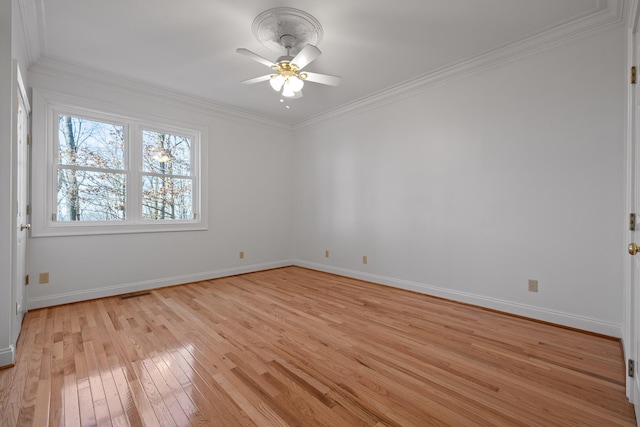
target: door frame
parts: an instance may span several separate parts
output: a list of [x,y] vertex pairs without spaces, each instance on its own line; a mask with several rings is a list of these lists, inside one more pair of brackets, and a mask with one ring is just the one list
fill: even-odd
[[[622,343],[626,374],[629,368],[628,360],[635,360],[635,377],[626,376],[626,392],[630,402],[634,404],[637,422],[640,423],[640,381],[638,372],[640,337],[640,328],[638,324],[640,320],[640,269],[636,265],[639,261],[625,253],[624,258],[624,272]],[[631,84],[627,82],[626,131],[626,183],[625,220],[624,218],[626,243],[637,242],[640,238],[640,224],[636,224],[635,232],[629,228],[629,215],[634,213],[636,221],[640,220],[640,108],[637,104],[640,100],[640,84]],[[640,34],[638,30],[640,23],[640,11],[638,7],[638,0],[628,1],[627,50],[627,70],[630,74],[631,67],[640,68],[638,62],[640,55]]]
[[[17,118],[19,97],[23,99],[27,121],[27,128],[30,129],[30,114],[31,110],[27,93],[18,61],[13,58],[12,63],[12,118],[11,141],[12,146],[11,199],[11,219],[12,227],[11,240],[11,303],[12,317],[11,334],[12,358],[15,359],[16,346],[20,332],[23,316],[26,311],[26,289],[25,278],[19,269],[17,241],[21,232],[19,228],[21,224],[16,224],[19,209],[16,202],[18,188],[17,183],[19,173],[26,173],[26,198],[29,199],[29,175],[28,168],[30,155],[27,150],[26,166],[27,170],[18,171],[18,131]],[[27,255],[23,261],[24,270],[26,270]],[[22,301],[17,301],[17,295],[22,295]],[[17,310],[18,304],[22,307],[20,311]],[[24,245],[27,245],[28,237],[24,241]]]

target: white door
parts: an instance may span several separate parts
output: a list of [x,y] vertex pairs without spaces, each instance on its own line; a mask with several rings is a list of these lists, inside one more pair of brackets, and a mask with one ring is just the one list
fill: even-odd
[[[635,405],[636,419],[640,427],[640,375],[638,367],[640,352],[640,255],[638,245],[640,241],[640,224],[636,223],[634,231],[630,232],[632,242],[629,246],[629,254],[634,255],[630,264],[631,268],[630,276],[631,280],[630,288],[625,296],[628,300],[626,302],[627,315],[625,320],[627,331],[624,335],[628,341],[625,346],[627,360],[628,380],[627,385],[629,400]],[[635,139],[635,153],[633,163],[634,174],[633,193],[633,206],[636,222],[640,221],[640,157],[637,153],[640,149],[640,142],[636,134]],[[640,130],[640,117],[635,117],[635,124],[636,130]],[[640,114],[640,109],[636,108],[635,115]]]
[[[635,405],[636,418],[640,426],[640,377],[638,370],[640,351],[640,256],[636,244],[640,244],[640,95],[640,84],[632,85],[629,92],[630,100],[628,105],[630,109],[629,120],[629,132],[630,148],[628,153],[629,157],[629,183],[628,196],[632,219],[636,222],[635,227],[629,227],[629,252],[632,256],[629,263],[630,270],[629,275],[630,286],[625,290],[625,315],[623,336],[625,340],[624,346],[628,363],[633,362],[634,366],[630,368],[629,363],[626,369],[636,371],[627,376],[627,392],[631,402]],[[631,54],[630,63],[634,65],[638,62],[640,45],[640,35],[635,31],[631,41]]]
[[14,63],[15,81],[15,123],[13,140],[15,145],[15,198],[16,202],[15,209],[16,215],[15,224],[14,261],[13,292],[15,299],[15,306],[14,319],[12,327],[12,342],[16,342],[20,332],[24,313],[26,312],[26,297],[25,292],[27,269],[27,240],[30,227],[27,209],[28,201],[28,191],[29,149],[28,145],[29,131],[29,119],[30,111],[25,89],[17,63]]
[[[632,272],[632,279],[630,309],[630,314],[631,324],[629,328],[630,344],[630,353],[628,357],[633,361],[633,377],[628,376],[630,383],[629,397],[631,402],[635,405],[636,421],[640,427],[640,374],[639,370],[640,348],[640,329],[639,325],[640,319],[640,253],[634,257]],[[640,173],[640,163],[636,161],[635,166],[636,174]],[[634,233],[636,241],[639,239],[640,231],[635,231]],[[636,149],[640,148],[640,144],[636,144]],[[638,205],[638,199],[636,199],[636,205]],[[635,180],[637,185],[639,180]],[[636,227],[636,230],[640,229],[640,227]]]

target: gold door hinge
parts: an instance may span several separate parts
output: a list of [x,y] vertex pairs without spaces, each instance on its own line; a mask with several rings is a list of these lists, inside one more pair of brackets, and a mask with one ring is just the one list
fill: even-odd
[[29,275],[27,274],[25,278],[25,286],[28,285],[29,285]]
[[28,133],[27,136],[27,145],[31,145],[32,140],[31,133]]
[[632,66],[631,68],[630,77],[630,83],[632,84],[636,84],[637,82],[637,70],[636,66]]

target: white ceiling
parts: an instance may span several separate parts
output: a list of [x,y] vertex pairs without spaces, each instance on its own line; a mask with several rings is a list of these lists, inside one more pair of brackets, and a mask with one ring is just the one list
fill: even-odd
[[[295,124],[416,81],[484,54],[531,47],[534,39],[546,43],[554,40],[549,34],[571,35],[569,28],[590,24],[620,8],[620,2],[615,0],[412,0],[381,1],[377,0],[280,0],[108,0],[21,0],[23,10],[34,4],[32,31],[27,37],[31,52],[38,52],[32,63],[44,58],[106,73],[289,124]],[[279,55],[262,46],[253,36],[251,25],[255,17],[264,10],[282,6],[294,7],[312,14],[323,25],[324,37],[318,46],[324,53],[305,70],[342,76],[343,82],[339,88],[307,83],[304,89],[304,98],[287,102],[292,107],[288,110],[267,82],[244,86],[240,81],[269,73],[268,68],[236,53],[236,48],[244,47],[272,60]]]

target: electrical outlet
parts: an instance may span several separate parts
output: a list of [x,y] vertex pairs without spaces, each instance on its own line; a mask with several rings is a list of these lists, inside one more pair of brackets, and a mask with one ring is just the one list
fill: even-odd
[[363,264],[367,264],[368,262],[367,256],[363,256],[362,261]]
[[239,253],[239,257],[240,259],[244,259],[244,251],[240,251]]
[[39,284],[45,284],[49,283],[49,272],[39,273]]
[[329,250],[325,250],[325,258],[329,258]]
[[528,282],[528,291],[533,292],[538,292],[538,280],[529,279]]

